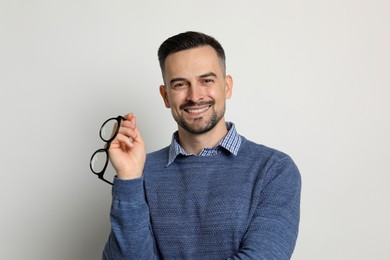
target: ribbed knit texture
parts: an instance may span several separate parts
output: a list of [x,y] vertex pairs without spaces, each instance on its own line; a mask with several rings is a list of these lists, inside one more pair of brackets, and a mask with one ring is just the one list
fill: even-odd
[[143,178],[129,181],[115,180],[113,191],[113,204],[111,212],[112,231],[103,255],[104,259],[265,259],[289,259],[294,249],[298,232],[301,182],[299,171],[289,156],[273,149],[253,143],[242,137],[242,143],[237,156],[225,151],[214,156],[201,157],[179,155],[171,165],[166,167],[169,147],[148,155]]

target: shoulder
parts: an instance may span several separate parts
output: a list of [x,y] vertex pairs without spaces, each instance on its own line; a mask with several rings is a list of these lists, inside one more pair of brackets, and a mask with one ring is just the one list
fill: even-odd
[[168,161],[169,151],[169,146],[168,146],[153,152],[148,153],[146,157],[146,160],[144,168],[144,176],[154,172],[161,172],[162,169],[166,168],[166,166]]
[[254,142],[249,140],[242,136],[242,144],[238,154],[241,158],[241,160],[247,161],[253,164],[260,164],[260,168],[263,173],[265,172],[277,174],[283,172],[289,172],[299,178],[299,172],[298,168],[292,158],[287,154],[277,149],[273,148],[260,144]]
[[271,147],[261,144],[259,144],[253,141],[249,140],[242,136],[241,135],[242,143],[239,152],[240,153],[245,156],[261,158],[265,160],[269,160],[270,159],[278,161],[281,160],[291,160],[291,157],[287,154],[281,151]]
[[169,151],[169,146],[168,146],[161,149],[147,154],[147,163],[150,162],[154,163],[162,161],[166,164],[167,162]]

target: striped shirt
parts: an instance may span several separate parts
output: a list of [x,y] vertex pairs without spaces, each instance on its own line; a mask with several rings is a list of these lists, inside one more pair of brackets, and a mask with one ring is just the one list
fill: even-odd
[[[228,130],[227,134],[215,147],[202,149],[198,156],[211,156],[215,155],[219,153],[224,149],[236,156],[238,151],[241,144],[241,137],[236,131],[234,123],[230,122],[226,122],[226,126]],[[167,166],[169,166],[176,158],[180,154],[187,156],[192,156],[196,154],[186,152],[179,143],[179,135],[177,130],[173,135],[169,150],[169,154]]]

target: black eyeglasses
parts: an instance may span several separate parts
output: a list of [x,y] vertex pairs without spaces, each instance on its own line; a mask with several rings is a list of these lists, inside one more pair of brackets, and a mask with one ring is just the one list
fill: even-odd
[[117,116],[119,117],[107,119],[101,126],[99,134],[101,139],[106,143],[105,148],[100,149],[94,152],[90,160],[90,168],[92,172],[98,176],[98,178],[107,183],[113,185],[113,182],[109,181],[103,177],[107,167],[109,160],[108,150],[109,150],[111,142],[113,141],[118,133],[122,120],[126,120],[123,116]]

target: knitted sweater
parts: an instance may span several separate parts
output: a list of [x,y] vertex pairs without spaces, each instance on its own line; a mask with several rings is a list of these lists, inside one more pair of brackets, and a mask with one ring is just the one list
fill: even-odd
[[249,259],[289,259],[294,249],[298,233],[301,183],[299,170],[289,156],[273,149],[253,143],[243,137],[237,156],[225,151],[214,156],[178,156],[171,165],[166,167],[169,147],[150,154],[148,154],[143,177],[135,180],[123,180],[115,179],[113,189],[113,201],[111,211],[112,231],[103,253],[103,259]]

